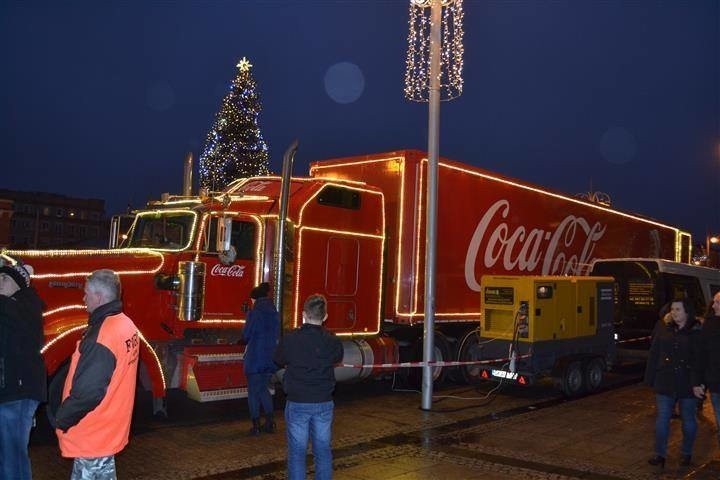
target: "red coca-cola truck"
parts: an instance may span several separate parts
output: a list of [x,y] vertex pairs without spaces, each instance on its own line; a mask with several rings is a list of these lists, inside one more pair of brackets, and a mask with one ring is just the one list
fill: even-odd
[[[181,388],[199,402],[246,396],[246,384],[242,369],[242,346],[238,345],[253,285],[266,280],[282,291],[283,324],[285,329],[300,325],[303,299],[315,292],[328,298],[328,328],[344,339],[346,365],[392,364],[421,357],[427,156],[421,151],[405,150],[395,152],[312,162],[309,177],[284,182],[278,177],[257,177],[235,181],[224,192],[194,197],[167,197],[138,211],[122,245],[106,250],[9,251],[34,266],[34,283],[48,307],[45,316],[46,345],[43,350],[50,375],[67,362],[88,318],[82,303],[84,277],[97,268],[110,268],[121,274],[125,310],[138,326],[143,341],[141,379],[159,400],[168,388]],[[457,162],[441,159],[439,169],[436,287],[436,360],[475,359],[477,344],[465,340],[473,335],[481,318],[480,277],[485,274],[584,275],[597,258],[646,257],[689,262],[691,236],[673,226],[575,198]],[[335,369],[338,380],[359,379],[394,371],[392,366]],[[282,250],[277,248],[279,208],[283,186],[288,192]],[[283,262],[282,284],[275,281],[277,262]],[[472,382],[475,369],[463,369],[465,379]],[[442,378],[448,370],[438,367],[435,375]]]

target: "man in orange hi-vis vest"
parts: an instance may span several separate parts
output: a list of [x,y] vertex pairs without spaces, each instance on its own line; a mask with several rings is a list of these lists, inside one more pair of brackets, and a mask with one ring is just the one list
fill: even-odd
[[129,317],[122,313],[121,286],[118,275],[110,269],[96,270],[86,278],[84,300],[89,314],[88,327],[72,356],[69,372],[65,381],[61,403],[55,415],[54,422],[62,455],[74,459],[72,480],[88,478],[107,480],[116,478],[114,455],[123,449],[128,442],[131,417],[134,401],[139,353],[139,336],[137,328]]

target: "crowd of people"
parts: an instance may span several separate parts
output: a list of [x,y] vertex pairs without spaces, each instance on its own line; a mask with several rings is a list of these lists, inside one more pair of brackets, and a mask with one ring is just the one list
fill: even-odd
[[[50,424],[55,428],[62,456],[74,459],[71,479],[117,479],[114,456],[128,444],[139,358],[139,332],[134,323],[123,311],[121,282],[117,273],[106,269],[94,271],[85,280],[83,299],[88,313],[87,327],[72,356],[59,398],[48,397],[46,371],[40,351],[44,342],[42,318],[44,305],[31,283],[33,268],[6,256],[0,267],[0,478],[26,480],[32,477],[27,445],[38,404],[47,401]],[[322,326],[328,316],[326,299],[321,295],[312,295],[305,300],[302,313],[303,325],[280,336],[281,320],[269,295],[271,286],[262,282],[249,292],[253,304],[241,336],[245,344],[244,367],[248,383],[248,404],[251,422],[249,434],[255,436],[276,431],[270,387],[271,378],[278,369],[284,369],[282,384],[287,397],[285,404],[288,479],[305,479],[307,446],[312,443],[316,480],[332,479],[332,425],[334,413],[333,393],[335,385],[334,368],[343,359],[343,346],[336,336]],[[697,316],[687,299],[675,299],[661,310],[660,319],[653,332],[644,381],[654,389],[656,409],[654,454],[648,461],[651,465],[665,467],[671,420],[675,408],[679,407],[682,429],[680,465],[690,466],[697,429],[696,414],[699,402],[709,395],[715,415],[716,425],[720,430],[720,292],[716,292],[705,316]]]
[[[72,355],[66,377],[56,376],[64,382],[58,399],[48,393],[46,371],[41,352],[44,343],[43,322],[44,304],[31,284],[32,267],[4,255],[0,268],[0,479],[28,480],[32,478],[28,447],[30,434],[38,404],[48,401],[47,412],[50,424],[55,430],[62,456],[74,459],[71,480],[116,480],[115,455],[128,444],[139,360],[139,332],[135,324],[123,311],[121,282],[118,274],[108,269],[95,270],[85,279],[83,300],[88,314],[87,326]],[[272,375],[280,368],[284,368],[283,384],[287,397],[285,415],[288,449],[288,473],[290,479],[305,479],[307,443],[312,442],[317,480],[332,479],[331,433],[334,407],[332,396],[335,385],[334,366],[343,359],[343,346],[336,336],[322,326],[327,317],[327,300],[321,295],[311,295],[304,304],[302,326],[280,338],[280,318],[269,296],[270,284],[262,283],[249,292],[254,307],[248,313],[241,340],[245,344],[244,369],[248,382],[248,404],[252,425],[249,432],[252,436],[276,431],[272,398],[269,389]],[[260,423],[261,411],[265,416],[264,425]]]
[[720,430],[720,292],[716,292],[704,316],[696,317],[693,307],[687,299],[674,300],[661,310],[661,318],[653,333],[645,374],[645,382],[654,389],[656,398],[656,412],[654,454],[648,461],[650,465],[664,467],[667,456],[667,447],[671,420],[675,406],[679,407],[682,430],[682,439],[679,462],[681,466],[690,466],[692,459],[692,453],[697,431],[696,414],[699,402],[709,393],[716,419],[716,425]]

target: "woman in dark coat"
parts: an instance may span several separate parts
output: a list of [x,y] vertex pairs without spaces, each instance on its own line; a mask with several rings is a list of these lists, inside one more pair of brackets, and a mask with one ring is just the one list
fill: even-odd
[[[268,389],[270,378],[277,368],[272,359],[272,354],[278,342],[280,327],[279,315],[272,301],[268,296],[270,288],[268,283],[264,282],[251,290],[250,296],[253,301],[253,308],[248,314],[247,319],[243,332],[243,342],[247,345],[244,356],[244,369],[248,382],[248,405],[253,425],[250,431],[251,436],[259,435],[262,430],[268,433],[273,433],[275,429],[272,398]],[[262,429],[260,424],[260,406],[265,411],[266,421]]]
[[648,461],[652,465],[664,466],[666,456],[671,414],[675,403],[679,403],[682,422],[683,439],[682,443],[680,465],[686,466],[690,465],[693,446],[697,431],[696,411],[697,399],[703,396],[693,387],[701,385],[698,377],[700,325],[696,320],[691,305],[685,299],[671,302],[670,312],[666,317],[666,326],[657,330],[652,342],[645,374],[645,382],[654,388],[656,396],[655,455]]

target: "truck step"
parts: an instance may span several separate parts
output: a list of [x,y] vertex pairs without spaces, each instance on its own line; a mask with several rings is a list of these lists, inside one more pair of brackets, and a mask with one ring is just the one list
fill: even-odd
[[206,402],[247,397],[247,381],[244,371],[244,347],[235,345],[227,346],[186,347],[181,355],[182,371],[182,387],[187,393],[189,398],[201,402]]

